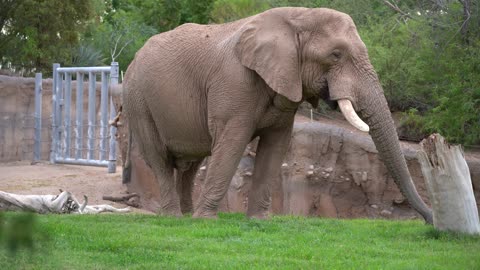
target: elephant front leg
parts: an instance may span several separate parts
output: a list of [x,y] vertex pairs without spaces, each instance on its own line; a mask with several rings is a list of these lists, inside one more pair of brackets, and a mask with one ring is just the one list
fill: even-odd
[[206,178],[200,197],[199,197],[195,211],[193,215],[194,218],[201,217],[213,218],[216,217],[220,201],[224,198],[244,151],[253,134],[253,128],[249,128],[248,124],[244,125],[247,121],[236,121],[232,120],[223,126],[216,125],[216,129],[213,137],[215,142],[213,147],[212,154],[209,160]]
[[254,170],[252,181],[252,186],[249,192],[248,199],[248,203],[247,216],[257,218],[268,218],[268,212],[271,202],[271,186],[279,176],[281,165],[282,163],[290,142],[293,123],[293,116],[289,121],[288,126],[276,129],[268,130],[260,134],[260,139],[258,144]]

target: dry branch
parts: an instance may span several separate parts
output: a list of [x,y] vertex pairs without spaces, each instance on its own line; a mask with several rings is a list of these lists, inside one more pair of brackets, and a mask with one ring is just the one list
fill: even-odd
[[128,200],[133,197],[140,196],[136,193],[132,193],[130,194],[119,196],[103,196],[102,198],[103,200],[107,200],[115,202],[120,202]]
[[97,214],[103,212],[119,212],[121,213],[130,212],[130,208],[118,208],[108,205],[88,205],[88,200],[87,196],[84,196],[84,203],[80,203],[75,197],[74,195],[67,191],[63,191],[58,195],[21,195],[0,191],[0,210],[9,211],[28,211],[43,214],[47,213],[68,214],[72,213],[75,214]]
[[384,0],[383,2],[390,8],[395,11],[408,18],[413,19],[412,16],[407,13],[403,11],[397,6],[393,4],[388,1]]
[[102,199],[105,200],[116,202],[120,202],[126,204],[126,205],[138,208],[139,207],[139,203],[138,201],[139,195],[136,193],[130,193],[132,194],[128,194],[121,196],[103,196]]

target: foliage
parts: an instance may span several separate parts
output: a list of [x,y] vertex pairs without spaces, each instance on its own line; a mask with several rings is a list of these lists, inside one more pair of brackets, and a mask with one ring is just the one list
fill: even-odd
[[118,10],[108,18],[109,23],[103,23],[90,28],[83,37],[82,43],[96,51],[101,53],[102,58],[104,59],[103,64],[109,65],[109,63],[115,61],[119,62],[120,70],[126,70],[126,69],[136,53],[150,36],[156,33],[156,30],[152,27],[147,25],[143,22],[136,20],[135,17],[122,10]]
[[183,23],[223,23],[254,15],[272,7],[293,6],[333,8],[346,13],[352,17],[369,51],[370,58],[379,76],[392,111],[410,111],[409,118],[415,116],[415,128],[420,132],[438,132],[453,142],[467,144],[480,144],[480,115],[479,111],[480,67],[480,3],[469,0],[395,0],[381,1],[359,0],[143,0],[89,0],[85,1],[35,0],[0,0],[0,66],[26,73],[37,71],[50,72],[52,62],[59,62],[63,65],[87,65],[110,64],[111,60],[119,61],[121,71],[125,71],[135,54],[152,35],[172,29]]
[[13,69],[20,69],[27,73],[40,70],[46,72],[51,71],[53,61],[68,62],[71,49],[77,45],[79,40],[80,34],[83,30],[87,21],[91,19],[94,15],[94,9],[93,0],[79,1],[73,1],[51,0],[47,1],[33,0],[24,0],[14,1],[2,0],[2,10],[5,8],[5,15],[2,11],[0,39],[0,45],[1,65],[9,66]]
[[106,63],[106,59],[103,56],[101,51],[99,51],[92,47],[88,45],[81,45],[81,44],[77,46],[76,51],[72,52],[72,55],[71,66],[78,67],[87,67],[103,65]]
[[145,25],[152,28],[157,32],[162,32],[170,30],[177,26],[181,23],[181,17],[182,1],[170,0],[118,0],[112,1],[111,5],[107,5],[107,11],[105,23],[114,25],[115,21],[114,17],[119,13],[123,13],[123,17],[127,16],[129,21],[134,22],[141,25]]
[[[428,60],[431,53],[430,47],[434,46],[432,41],[425,36],[425,32],[417,22],[399,23],[395,18],[391,18],[390,20],[382,23],[383,25],[374,24],[369,28],[360,29],[361,35],[369,50],[370,58],[378,73],[390,105],[391,109],[395,111],[404,111],[410,108],[415,108],[420,111],[424,111],[430,109],[432,105],[432,98],[434,94],[432,90],[432,81],[435,74],[426,72],[427,70],[431,70],[431,64]],[[383,27],[388,30],[384,32],[375,31],[379,27]]]
[[212,13],[212,20],[216,23],[224,23],[229,22],[243,18],[248,17],[253,15],[264,11],[270,7],[267,2],[260,0],[218,0],[214,3],[211,15]]
[[[418,114],[409,114],[415,117],[422,116],[422,131],[430,133],[439,132],[451,142],[472,145],[480,143],[480,61],[479,57],[480,33],[479,29],[480,23],[479,6],[474,6],[470,12],[470,31],[462,31],[468,21],[464,17],[464,9],[460,2],[445,1],[445,5],[429,11],[416,8],[417,15],[411,20],[395,24],[394,37],[372,38],[369,48],[373,48],[372,59],[378,70],[388,98],[393,108],[397,110],[407,110],[411,108],[418,110]],[[384,42],[388,40],[394,41],[399,36],[398,42],[390,43]],[[368,32],[374,33],[373,29]]]
[[480,143],[480,85],[475,88],[460,87],[453,85],[452,89],[440,98],[440,104],[426,114],[426,123],[424,128],[430,133],[441,131],[442,135],[449,141],[463,144],[468,146]]
[[162,32],[170,30],[181,24],[189,22],[202,23],[208,23],[210,20],[210,12],[213,5],[213,0],[184,0],[180,1],[174,0],[106,0],[105,3],[103,20],[97,21],[89,26],[89,30],[84,35],[82,39],[83,43],[102,52],[103,57],[109,61],[118,61],[121,70],[126,70],[129,64],[137,51],[141,48],[148,38],[159,32]]
[[183,0],[182,11],[182,22],[188,22],[204,24],[208,24],[211,20],[210,15],[214,2],[214,0]]
[[397,129],[398,135],[401,140],[405,140],[409,141],[420,142],[431,134],[425,129],[426,119],[419,114],[417,109],[412,108],[400,115],[404,116],[399,120],[398,128]]
[[[267,220],[251,220],[240,214],[221,214],[218,220],[161,217],[148,215],[48,215],[36,216],[36,227],[40,232],[34,233],[34,254],[22,249],[12,258],[0,248],[0,268],[5,269],[13,268],[30,269],[198,269],[471,269],[480,267],[480,258],[474,251],[480,249],[480,238],[439,232],[419,221],[351,220],[343,220],[280,216]],[[8,218],[19,214],[8,213]]]

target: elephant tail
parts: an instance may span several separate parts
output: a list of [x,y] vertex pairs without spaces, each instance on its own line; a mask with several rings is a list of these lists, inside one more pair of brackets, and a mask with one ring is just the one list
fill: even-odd
[[129,183],[131,180],[131,155],[132,139],[133,135],[130,129],[128,129],[128,134],[127,149],[126,154],[124,167],[122,173],[122,183],[125,184]]

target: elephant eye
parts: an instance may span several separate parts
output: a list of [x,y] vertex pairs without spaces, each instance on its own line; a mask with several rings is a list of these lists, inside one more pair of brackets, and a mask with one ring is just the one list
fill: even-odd
[[332,53],[333,60],[336,62],[337,61],[341,58],[342,55],[340,51],[341,50],[335,49]]

